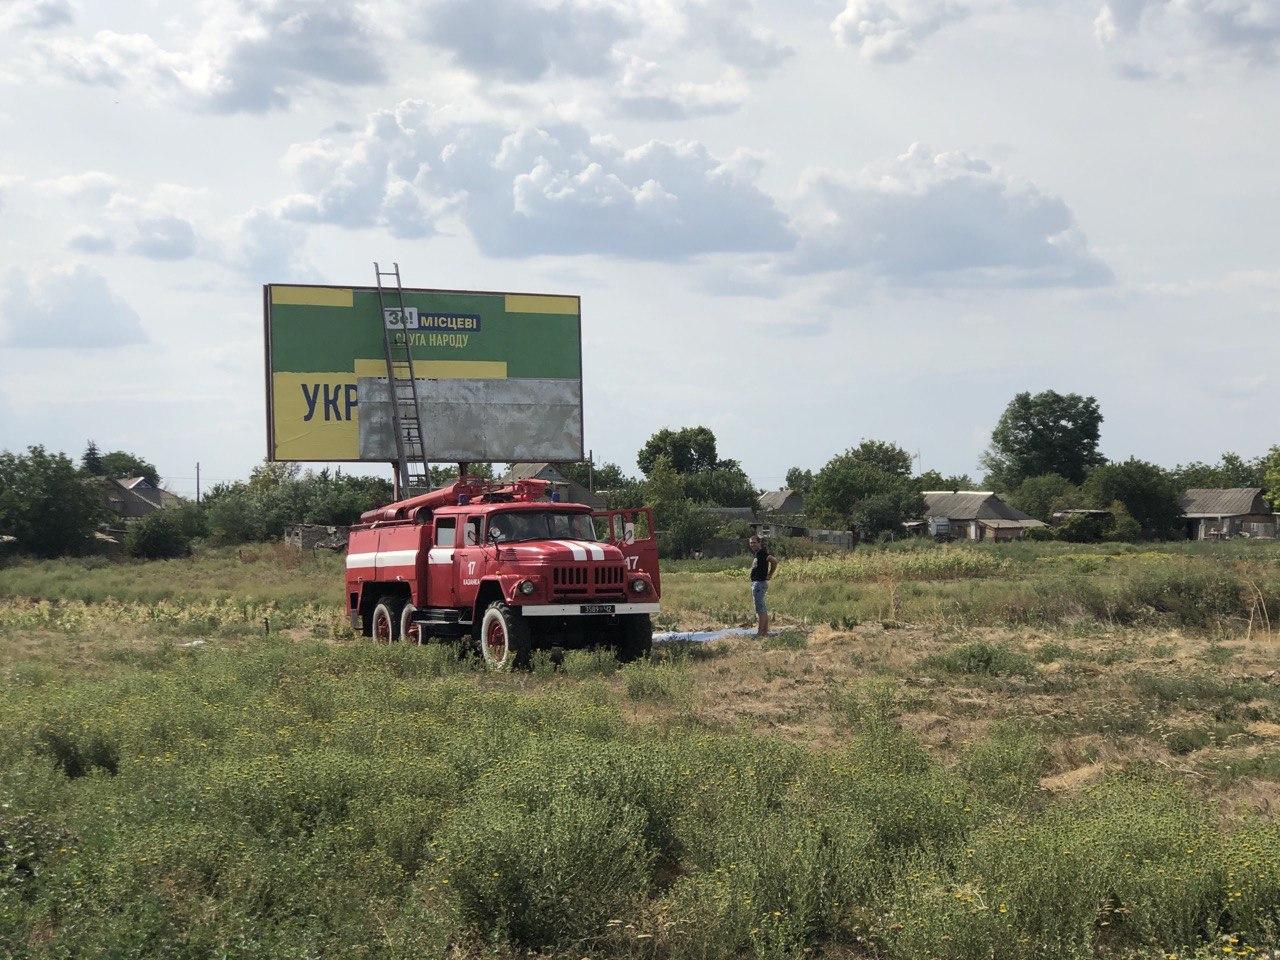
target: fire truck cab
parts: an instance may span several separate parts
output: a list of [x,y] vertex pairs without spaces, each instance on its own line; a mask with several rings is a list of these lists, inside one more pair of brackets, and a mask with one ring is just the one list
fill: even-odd
[[545,481],[530,479],[503,485],[465,476],[449,486],[364,513],[359,524],[350,528],[346,564],[346,604],[353,628],[381,643],[422,643],[432,639],[460,641],[477,647],[487,666],[496,670],[528,667],[532,651],[539,647],[612,646],[624,662],[648,655],[652,640],[652,615],[659,611],[660,577],[653,514],[649,508],[594,511],[587,505],[557,502]]

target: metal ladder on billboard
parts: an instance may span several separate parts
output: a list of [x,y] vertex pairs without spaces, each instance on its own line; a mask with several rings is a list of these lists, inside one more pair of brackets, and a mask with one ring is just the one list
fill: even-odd
[[[407,497],[429,490],[429,472],[425,452],[417,386],[409,334],[409,317],[405,306],[398,262],[393,264],[393,271],[383,271],[375,261],[375,275],[383,328],[384,349],[397,457],[396,467],[401,489],[401,496]],[[384,285],[384,279],[394,278],[394,287]],[[402,335],[397,343],[394,334],[398,330]]]

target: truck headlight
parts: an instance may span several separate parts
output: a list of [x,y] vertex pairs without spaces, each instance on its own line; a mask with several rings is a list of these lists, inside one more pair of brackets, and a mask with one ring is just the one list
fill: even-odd
[[648,588],[648,584],[646,581],[637,579],[633,581],[631,587],[634,592],[640,594],[645,593]]
[[529,595],[535,592],[536,588],[535,584],[530,580],[525,579],[521,582],[518,587],[520,594]]

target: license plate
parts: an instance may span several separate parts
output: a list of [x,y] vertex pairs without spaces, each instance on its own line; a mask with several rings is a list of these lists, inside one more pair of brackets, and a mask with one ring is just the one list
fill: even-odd
[[615,605],[611,604],[584,604],[580,606],[580,613],[584,615],[595,615],[606,614],[611,615],[615,613]]

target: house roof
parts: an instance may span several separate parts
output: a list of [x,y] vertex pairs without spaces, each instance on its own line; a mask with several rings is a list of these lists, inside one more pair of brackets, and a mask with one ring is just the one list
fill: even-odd
[[1193,488],[1187,490],[1179,500],[1185,517],[1218,517],[1246,515],[1256,513],[1271,513],[1271,509],[1262,500],[1263,488]]
[[178,495],[153,484],[147,477],[135,477],[117,478],[116,482],[126,489],[150,503],[160,506],[168,506],[184,499]]
[[540,463],[514,463],[510,465],[507,474],[507,480],[512,481],[535,478],[548,479],[541,476],[545,470],[555,474],[555,478],[560,482],[567,482],[566,478],[551,463],[542,462]]
[[787,502],[793,495],[797,495],[797,492],[790,488],[783,488],[778,490],[765,492],[759,496],[760,507],[762,512],[777,512],[784,508]]
[[925,516],[945,517],[951,520],[1014,521],[1009,525],[1038,526],[1042,523],[1012,507],[992,492],[986,491],[927,491],[923,493],[926,504]]

